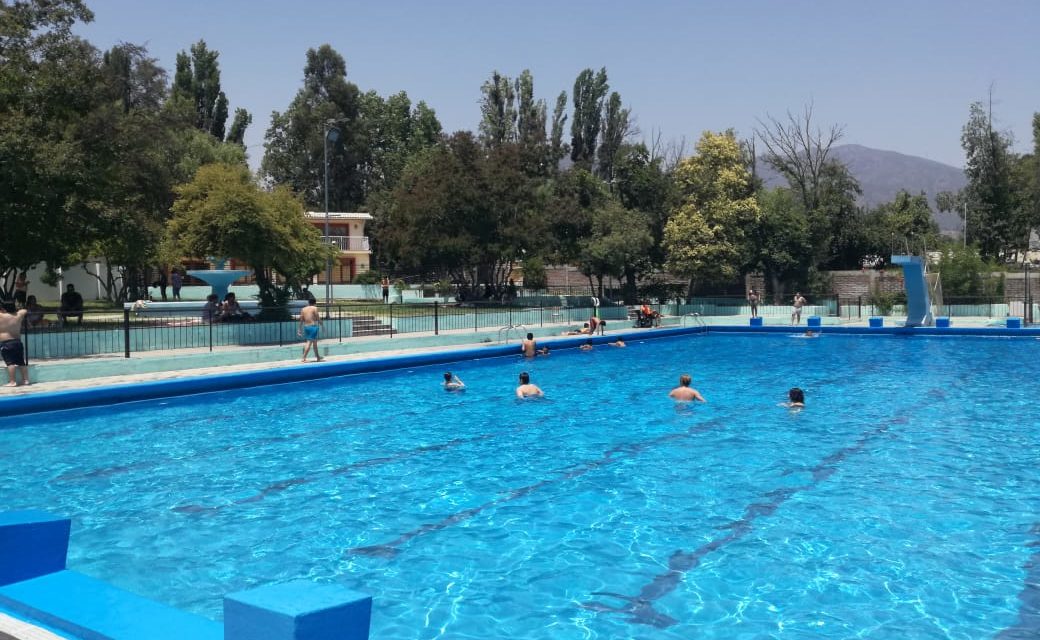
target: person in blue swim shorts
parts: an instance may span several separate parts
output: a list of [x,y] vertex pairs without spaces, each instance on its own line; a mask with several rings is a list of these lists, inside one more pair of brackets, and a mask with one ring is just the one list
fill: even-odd
[[300,325],[297,333],[304,338],[305,342],[302,358],[302,362],[307,362],[307,358],[310,351],[313,348],[316,359],[319,363],[323,360],[320,354],[318,343],[320,331],[323,325],[316,303],[315,299],[309,299],[307,305],[301,310],[300,317]]

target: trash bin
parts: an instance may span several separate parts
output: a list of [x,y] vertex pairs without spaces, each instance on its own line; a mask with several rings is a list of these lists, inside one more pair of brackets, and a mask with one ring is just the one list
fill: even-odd
[[883,327],[883,317],[870,317],[868,321],[870,328],[879,328]]
[[1010,329],[1018,329],[1022,328],[1022,319],[1019,317],[1008,317],[1006,320],[1006,327]]
[[937,317],[935,320],[935,328],[949,328],[951,325],[951,321],[949,317]]
[[750,327],[763,327],[763,317],[751,317],[750,320]]
[[807,328],[815,328],[817,329],[821,327],[822,323],[821,317],[817,316],[809,316],[807,319]]

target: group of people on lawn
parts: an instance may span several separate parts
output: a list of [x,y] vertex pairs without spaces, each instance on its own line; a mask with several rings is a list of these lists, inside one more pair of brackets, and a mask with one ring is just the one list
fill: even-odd
[[[46,328],[53,322],[45,317],[50,311],[41,305],[37,300],[37,296],[28,294],[29,282],[26,272],[21,272],[17,275],[14,285],[14,305],[8,303],[8,310],[12,313],[18,310],[25,310],[25,321],[30,328]],[[67,284],[65,292],[61,295],[59,309],[54,313],[57,317],[57,323],[60,327],[68,320],[74,318],[81,324],[84,311],[84,303],[82,295],[76,291],[74,284]]]

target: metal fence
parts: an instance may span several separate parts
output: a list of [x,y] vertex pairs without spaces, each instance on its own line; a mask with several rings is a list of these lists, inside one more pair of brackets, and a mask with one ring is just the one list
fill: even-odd
[[[253,315],[232,321],[211,321],[203,320],[201,306],[177,311],[162,310],[85,312],[81,321],[72,319],[62,324],[47,315],[23,327],[23,339],[28,357],[34,360],[62,359],[106,355],[122,355],[128,359],[133,353],[153,351],[211,351],[216,348],[236,346],[286,345],[303,341],[298,335],[299,323],[296,308],[260,308]],[[628,309],[623,306],[566,306],[547,304],[528,304],[539,300],[516,300],[509,304],[379,303],[341,304],[318,308],[324,325],[322,340],[342,340],[379,335],[393,339],[395,335],[422,332],[476,331],[508,327],[515,328],[586,323],[594,312],[608,322],[628,321]]]

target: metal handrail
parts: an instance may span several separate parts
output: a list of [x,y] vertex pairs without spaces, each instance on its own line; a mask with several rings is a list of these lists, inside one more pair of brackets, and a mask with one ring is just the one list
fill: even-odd
[[681,326],[686,327],[686,320],[689,318],[693,318],[698,326],[702,327],[706,326],[700,313],[695,312],[693,313],[688,313],[683,315],[681,321]]
[[502,332],[505,331],[505,344],[509,343],[510,332],[514,330],[520,330],[520,339],[523,339],[523,337],[526,332],[526,327],[522,324],[515,324],[511,323],[499,328],[497,335],[497,341],[502,344]]

